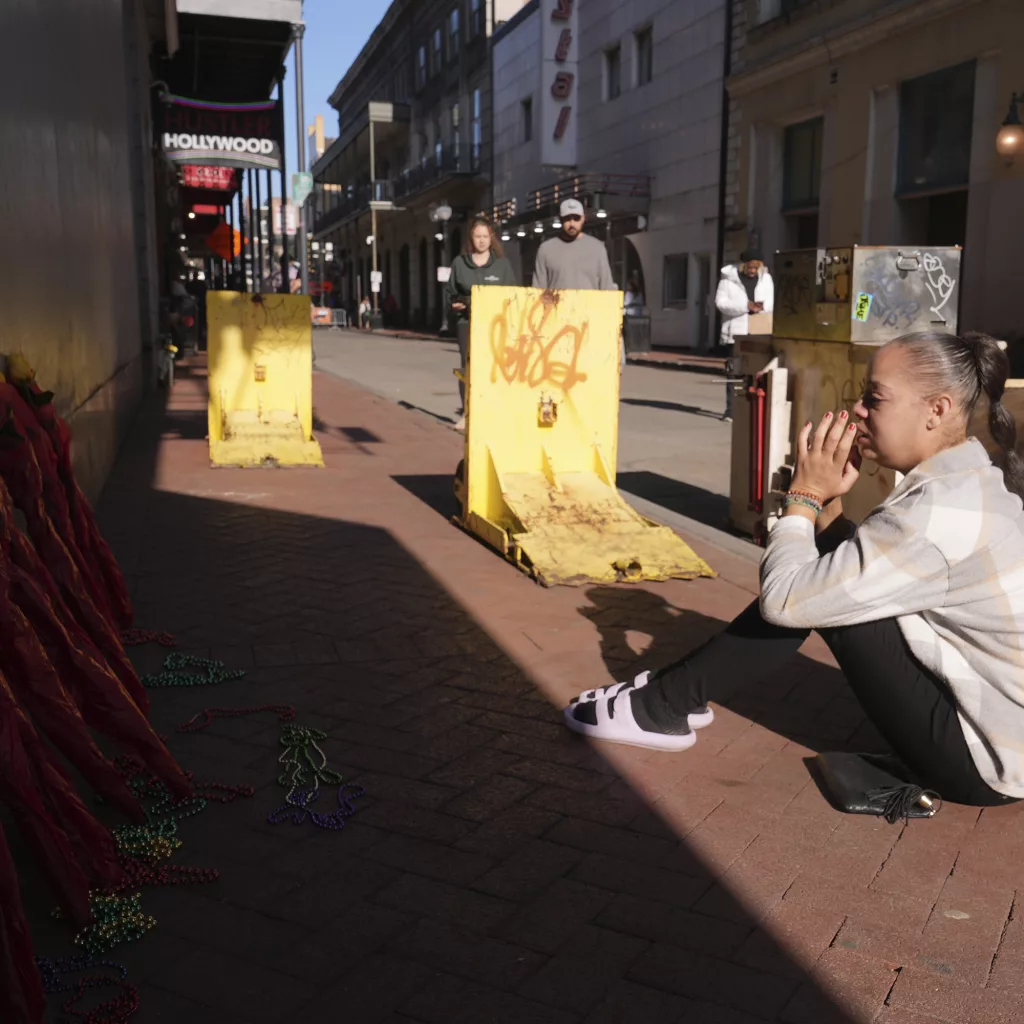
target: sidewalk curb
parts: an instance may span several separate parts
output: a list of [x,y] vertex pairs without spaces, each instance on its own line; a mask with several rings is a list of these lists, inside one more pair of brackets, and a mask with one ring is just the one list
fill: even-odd
[[725,375],[724,359],[722,365],[717,365],[700,362],[686,361],[664,360],[647,357],[643,355],[627,355],[627,364],[652,368],[711,375]]

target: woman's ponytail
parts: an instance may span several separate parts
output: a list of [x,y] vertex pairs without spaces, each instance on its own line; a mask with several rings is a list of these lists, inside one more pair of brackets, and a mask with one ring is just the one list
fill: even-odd
[[981,333],[966,333],[961,339],[968,348],[974,360],[981,392],[987,396],[989,407],[989,429],[993,439],[1003,449],[1002,465],[1006,488],[1024,499],[1024,461],[1016,452],[1017,432],[1014,417],[1002,403],[1002,398],[1010,371],[1009,360],[998,342],[989,336]]

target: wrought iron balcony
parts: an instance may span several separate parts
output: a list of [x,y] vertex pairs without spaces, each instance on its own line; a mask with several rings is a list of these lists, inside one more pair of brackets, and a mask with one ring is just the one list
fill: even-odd
[[371,202],[388,202],[394,199],[393,183],[385,179],[354,186],[334,186],[318,184],[313,198],[314,208],[314,230],[319,233],[367,210]]
[[481,153],[479,145],[463,146],[451,145],[447,147],[439,147],[433,152],[425,156],[419,164],[404,171],[392,182],[395,199],[406,198],[440,181],[451,177],[472,176],[480,173]]

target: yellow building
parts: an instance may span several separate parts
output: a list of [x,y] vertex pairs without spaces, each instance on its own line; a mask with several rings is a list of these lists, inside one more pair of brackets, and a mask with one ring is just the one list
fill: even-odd
[[1017,91],[1024,90],[1024,0],[733,0],[731,27],[732,59],[727,85],[730,109],[724,212],[724,248],[727,261],[751,243],[768,253],[787,248],[860,244],[964,246],[960,329],[982,329],[1008,338],[1022,335],[1020,245],[1024,220],[1024,152],[1013,162],[997,151],[997,139]]

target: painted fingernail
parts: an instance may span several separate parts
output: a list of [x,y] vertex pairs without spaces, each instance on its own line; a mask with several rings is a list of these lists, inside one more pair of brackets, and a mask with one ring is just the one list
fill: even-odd
[[848,428],[851,432],[856,431],[857,428],[855,423],[851,423]]
[[831,412],[826,412],[823,419],[827,419],[831,418],[832,414]]
[[840,413],[840,418],[846,419],[845,418],[847,417],[847,413],[845,410]]
[[812,423],[811,421],[807,421],[805,425],[805,426],[809,426],[808,427],[812,425]]

